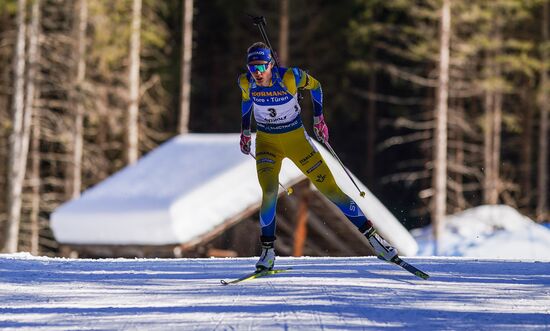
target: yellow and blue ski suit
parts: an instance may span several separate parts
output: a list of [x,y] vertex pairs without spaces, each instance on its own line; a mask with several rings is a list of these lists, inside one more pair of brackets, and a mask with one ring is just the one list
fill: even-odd
[[339,188],[331,172],[305,130],[302,123],[300,113],[301,109],[297,99],[298,88],[310,90],[314,107],[314,116],[322,116],[322,91],[320,83],[314,78],[299,68],[280,68],[274,67],[272,73],[272,84],[266,88],[256,84],[250,73],[244,73],[239,76],[238,83],[242,92],[242,130],[250,130],[251,117],[253,113],[257,124],[256,147],[256,165],[258,178],[263,193],[260,211],[261,233],[263,238],[275,240],[275,225],[276,205],[278,193],[278,178],[283,159],[286,157],[293,161],[296,165],[329,200],[336,204],[349,220],[360,229],[368,228],[372,225],[354,201]]

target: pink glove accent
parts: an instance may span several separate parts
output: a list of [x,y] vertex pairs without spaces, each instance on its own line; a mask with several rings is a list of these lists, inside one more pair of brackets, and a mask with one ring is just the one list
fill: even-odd
[[240,148],[242,153],[245,154],[250,154],[251,144],[251,135],[249,130],[245,130],[241,132],[240,141]]
[[318,141],[323,142],[323,143],[328,142],[329,137],[329,133],[328,128],[324,120],[324,117],[325,116],[322,115],[314,117],[314,123],[313,127],[314,129],[314,133]]

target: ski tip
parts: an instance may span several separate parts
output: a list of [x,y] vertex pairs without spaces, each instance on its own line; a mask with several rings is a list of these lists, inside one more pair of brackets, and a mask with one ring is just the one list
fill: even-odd
[[230,284],[226,281],[222,279],[223,280],[220,280],[221,285],[228,285]]

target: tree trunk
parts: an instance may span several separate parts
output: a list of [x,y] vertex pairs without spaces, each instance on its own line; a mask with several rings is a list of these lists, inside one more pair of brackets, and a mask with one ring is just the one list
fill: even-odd
[[7,230],[5,244],[3,250],[8,253],[17,252],[20,223],[22,199],[22,189],[25,171],[25,167],[21,167],[24,156],[23,146],[24,118],[25,52],[26,42],[25,37],[26,31],[25,20],[26,0],[18,0],[17,25],[17,38],[14,57],[14,91],[12,107],[12,122],[13,128],[10,137],[8,172],[8,180],[7,205],[8,211]]
[[[464,188],[463,173],[457,173],[455,177],[456,186],[457,202],[455,212],[459,212],[466,209],[466,200],[464,194]],[[465,166],[464,136],[463,131],[459,130],[456,133],[456,148],[455,161],[458,166],[463,167]],[[461,120],[465,120],[465,113],[463,104],[463,100],[459,100],[456,106],[456,111],[457,117]]]
[[86,59],[85,55],[86,47],[86,32],[88,17],[88,9],[87,0],[79,0],[79,14],[78,25],[76,30],[77,40],[77,70],[75,80],[75,90],[73,94],[73,100],[75,112],[73,135],[73,157],[71,176],[72,180],[71,191],[71,198],[76,198],[80,196],[82,182],[81,178],[82,170],[83,142],[83,120],[84,116],[83,99],[83,87],[85,78],[86,66]]
[[483,197],[484,204],[491,204],[494,181],[493,179],[492,153],[493,123],[492,119],[494,116],[494,93],[491,91],[485,91],[484,100],[485,115],[484,142],[484,153],[483,157],[484,161],[484,168]]
[[435,254],[438,254],[438,244],[443,228],[443,222],[446,212],[446,201],[447,193],[446,189],[447,179],[447,127],[449,66],[449,49],[451,24],[450,5],[450,0],[444,0],[441,11],[440,51],[439,72],[436,117],[436,126],[434,136],[434,146],[435,150],[433,184],[434,188],[433,209],[433,216],[432,221],[435,243]]
[[547,203],[548,197],[548,138],[548,118],[549,114],[548,85],[548,78],[547,67],[549,58],[548,53],[548,44],[549,6],[548,1],[544,1],[542,29],[543,43],[542,51],[541,58],[542,56],[543,66],[541,71],[540,92],[539,97],[541,117],[540,124],[538,164],[538,175],[537,198],[536,217],[538,221],[542,221],[546,219],[548,211],[548,207]]
[[31,214],[30,218],[31,226],[31,254],[35,255],[39,255],[39,234],[40,226],[39,222],[40,204],[40,149],[40,138],[41,134],[40,125],[40,112],[34,112],[32,129],[31,152],[32,159],[31,172],[32,193],[31,204]]
[[[499,195],[499,174],[501,135],[502,109],[502,93],[497,86],[491,86],[485,93],[485,115],[484,150],[484,163],[485,171],[483,200],[485,204],[497,204]],[[500,70],[494,59],[495,53],[490,51],[486,64],[489,72],[488,78],[498,78],[500,74]]]
[[[501,90],[497,90],[494,96],[493,129],[493,149],[491,155],[492,159],[491,163],[493,168],[492,173],[494,182],[491,186],[492,190],[490,194],[490,204],[497,204],[499,199],[500,190],[502,189],[500,179],[501,146],[502,124],[502,116],[503,94]],[[501,72],[500,67],[497,63],[496,70],[497,77],[500,77]]]
[[280,15],[279,50],[278,59],[282,67],[288,65],[289,53],[288,49],[289,31],[289,0],[280,0]]
[[141,18],[142,0],[133,0],[132,19],[131,31],[130,54],[129,83],[129,102],[127,124],[127,161],[129,165],[136,162],[139,156],[139,134],[138,130],[139,106],[140,64],[140,38]]
[[530,94],[529,92],[530,88],[523,88],[522,95],[522,101],[525,105],[525,110],[522,114],[523,124],[523,130],[521,142],[521,162],[520,171],[521,177],[520,181],[521,193],[521,205],[525,206],[525,210],[531,209],[532,191],[531,179],[532,177],[532,166],[533,138],[533,115],[534,117],[533,105],[530,99]]
[[189,132],[190,106],[191,74],[193,35],[193,20],[194,4],[193,0],[184,0],[184,18],[182,21],[182,43],[181,78],[180,105],[180,113],[179,134],[185,134]]
[[[28,151],[29,147],[29,141],[31,134],[30,130],[33,123],[33,119],[36,115],[34,109],[36,94],[35,89],[38,70],[40,22],[40,0],[34,0],[32,7],[32,11],[29,40],[29,49],[28,60],[29,64],[26,81],[27,85],[25,108],[24,139],[23,145],[24,151]],[[39,209],[39,185],[40,181],[37,167],[35,163],[38,155],[36,139],[36,125],[39,129],[40,123],[34,120],[32,148],[33,148],[33,168],[31,174],[32,191],[31,230],[30,245],[32,254],[38,255],[39,229],[38,219]],[[24,161],[22,165],[22,169],[26,169],[26,162],[28,152],[24,152]]]

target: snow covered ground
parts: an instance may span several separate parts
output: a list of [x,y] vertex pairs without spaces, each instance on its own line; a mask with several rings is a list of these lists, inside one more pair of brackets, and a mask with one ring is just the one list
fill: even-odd
[[15,330],[231,330],[365,330],[397,329],[418,330],[550,330],[550,261],[487,260],[460,258],[411,258],[407,260],[432,275],[432,279],[426,281],[417,278],[397,267],[373,258],[279,258],[278,267],[293,266],[293,270],[286,273],[229,286],[220,286],[220,279],[232,279],[250,271],[255,259],[250,258],[228,259],[132,259],[81,260],[35,257],[26,254],[0,255],[0,329]]
[[[444,229],[439,245],[437,255],[446,256],[455,256],[485,258],[526,259],[550,259],[550,229],[536,223],[513,208],[505,205],[483,205],[446,217],[444,224]],[[435,253],[432,226],[411,231],[419,246],[418,256],[433,256]]]

